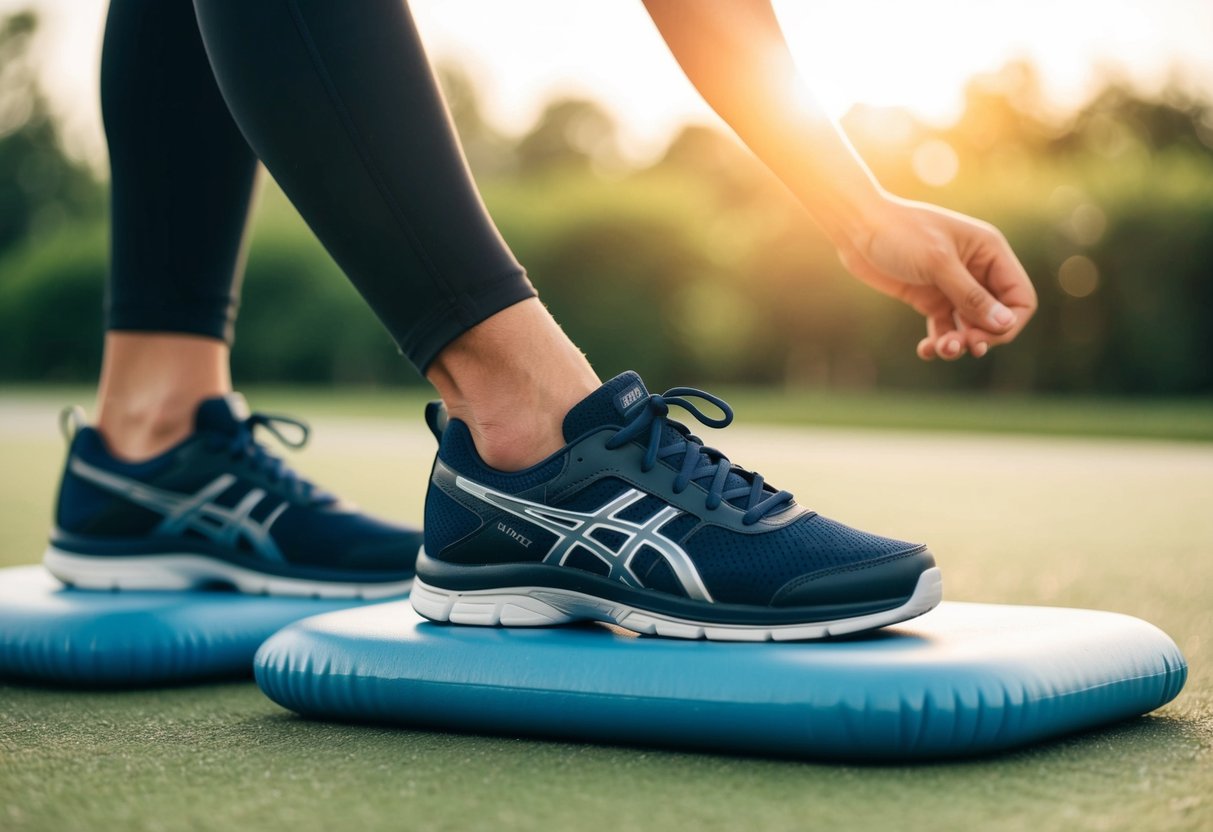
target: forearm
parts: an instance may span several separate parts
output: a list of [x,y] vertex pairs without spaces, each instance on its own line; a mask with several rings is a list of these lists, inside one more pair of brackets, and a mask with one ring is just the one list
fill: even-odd
[[884,201],[884,193],[846,138],[814,99],[797,71],[769,0],[645,0],[645,5],[677,61],[702,96],[750,148],[787,185],[836,245],[850,247],[865,236]]

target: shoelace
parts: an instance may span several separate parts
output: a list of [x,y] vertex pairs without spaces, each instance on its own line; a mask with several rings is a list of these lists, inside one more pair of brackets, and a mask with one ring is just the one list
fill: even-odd
[[[280,484],[298,497],[315,502],[328,501],[330,497],[286,465],[285,461],[255,440],[255,428],[263,427],[285,446],[292,449],[300,449],[306,445],[310,435],[310,429],[306,422],[288,416],[254,413],[238,424],[229,441],[216,443],[216,450],[225,450],[234,459],[247,458],[254,469],[263,472],[272,482]],[[293,439],[282,431],[281,426],[291,426],[299,430],[298,438]]]
[[[629,423],[618,431],[606,444],[607,449],[616,449],[648,432],[646,450],[642,465],[642,471],[650,471],[658,460],[684,453],[681,469],[675,479],[673,491],[680,494],[692,482],[711,478],[705,505],[710,510],[716,509],[722,502],[745,497],[743,524],[752,525],[767,515],[788,505],[794,498],[787,490],[765,491],[763,476],[735,466],[718,450],[705,446],[685,425],[669,419],[669,407],[673,405],[683,408],[707,427],[726,428],[733,420],[733,412],[727,403],[718,397],[696,388],[677,387],[660,394],[650,394],[645,405]],[[725,415],[721,418],[711,417],[700,410],[686,396],[702,399],[714,405]],[[683,437],[667,445],[661,446],[664,427],[668,424]],[[749,481],[748,485],[724,489],[730,472],[735,472]]]

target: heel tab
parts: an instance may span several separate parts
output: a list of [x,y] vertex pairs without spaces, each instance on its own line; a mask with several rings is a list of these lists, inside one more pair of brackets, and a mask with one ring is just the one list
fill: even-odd
[[441,442],[443,434],[445,431],[449,421],[449,416],[444,404],[441,400],[436,400],[427,403],[425,409],[425,417],[426,423],[437,441]]
[[78,405],[69,405],[61,410],[59,416],[59,425],[60,431],[66,442],[70,445],[81,428],[87,426],[87,417],[83,408]]

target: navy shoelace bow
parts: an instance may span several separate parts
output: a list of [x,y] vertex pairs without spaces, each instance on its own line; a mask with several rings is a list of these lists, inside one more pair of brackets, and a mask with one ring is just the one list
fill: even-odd
[[[620,429],[606,444],[607,449],[616,449],[648,432],[642,470],[648,472],[659,460],[683,454],[682,464],[673,486],[674,493],[681,493],[690,483],[708,479],[706,508],[713,511],[724,501],[745,498],[741,507],[745,509],[742,524],[750,525],[791,503],[793,495],[785,490],[766,490],[762,475],[735,466],[718,450],[705,446],[685,425],[669,419],[669,407],[673,405],[683,408],[707,427],[726,428],[733,420],[733,411],[723,399],[696,388],[677,387],[660,394],[650,394],[645,404],[625,427]],[[715,419],[701,411],[687,396],[702,399],[714,405],[725,415]],[[661,445],[666,424],[681,436],[678,440],[666,445]],[[730,472],[734,472],[747,481],[745,486],[725,488]]]

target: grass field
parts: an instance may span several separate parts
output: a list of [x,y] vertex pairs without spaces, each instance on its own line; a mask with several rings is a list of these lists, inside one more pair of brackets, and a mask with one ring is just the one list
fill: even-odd
[[[1158,713],[1105,730],[998,757],[925,766],[850,766],[333,725],[303,721],[267,701],[250,682],[149,691],[93,693],[0,685],[0,829],[316,829],[380,827],[428,829],[854,829],[1128,830],[1213,828],[1213,481],[1213,444],[1213,419],[1207,404],[1161,406],[1042,403],[843,398],[816,402],[744,393],[736,397],[745,425],[710,440],[826,515],[889,534],[928,541],[941,560],[949,599],[1103,608],[1143,617],[1166,630],[1185,652],[1192,670],[1185,693]],[[433,443],[416,421],[416,396],[262,391],[255,404],[311,417],[316,429],[313,446],[293,459],[307,472],[375,512],[417,521]],[[0,408],[0,566],[36,561],[41,552],[62,448],[53,419],[64,392],[8,391]],[[821,424],[869,425],[861,431]],[[1033,429],[1055,435],[1010,435]]]

